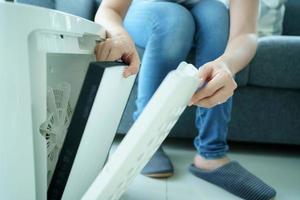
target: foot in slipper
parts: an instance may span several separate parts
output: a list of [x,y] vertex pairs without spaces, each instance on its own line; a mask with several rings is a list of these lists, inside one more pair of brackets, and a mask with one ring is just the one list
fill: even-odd
[[192,174],[204,180],[214,184],[241,198],[247,200],[269,200],[276,196],[276,192],[273,188],[269,186],[260,179],[241,166],[238,162],[232,161],[220,167],[210,171],[197,168],[194,164],[190,164],[189,170]]
[[162,148],[161,146],[152,157],[150,160],[144,168],[141,173],[142,174],[149,177],[154,178],[166,178],[172,176],[174,172],[173,166],[171,161]]

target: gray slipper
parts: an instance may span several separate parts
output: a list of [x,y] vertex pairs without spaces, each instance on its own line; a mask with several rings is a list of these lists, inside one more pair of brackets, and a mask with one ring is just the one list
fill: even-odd
[[155,153],[150,160],[146,165],[141,172],[141,174],[153,178],[166,178],[172,176],[174,172],[174,169],[171,161],[164,151],[163,150],[161,146]]
[[200,178],[216,185],[241,198],[247,200],[269,200],[276,196],[276,192],[273,188],[269,186],[260,179],[248,171],[244,168],[236,161],[233,161],[229,163],[216,169],[211,171],[207,171],[197,168],[192,164],[190,165],[189,170],[192,174]]

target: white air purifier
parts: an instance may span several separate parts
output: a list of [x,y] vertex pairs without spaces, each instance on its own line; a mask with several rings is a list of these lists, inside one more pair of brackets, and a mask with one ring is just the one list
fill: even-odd
[[0,2],[0,156],[0,200],[80,200],[115,200],[119,199],[129,184],[147,162],[162,142],[176,122],[188,103],[191,97],[201,84],[198,77],[197,69],[185,62],[167,76],[125,138],[104,167],[107,156],[136,77],[123,78],[122,73],[126,66],[122,63],[112,62],[95,62],[94,49],[96,43],[104,39],[106,33],[99,25],[84,19],[57,11],[25,5]]
[[109,62],[99,63],[95,62],[94,50],[95,44],[105,38],[105,31],[97,24],[79,17],[48,9],[14,3],[0,2],[0,149],[0,199],[7,200],[40,200],[61,198],[68,200],[80,199],[92,183],[103,167],[135,79],[135,75],[125,79],[122,75],[125,66],[122,64]]

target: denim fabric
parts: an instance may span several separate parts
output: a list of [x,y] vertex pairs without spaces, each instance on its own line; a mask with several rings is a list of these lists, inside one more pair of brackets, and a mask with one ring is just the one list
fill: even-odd
[[55,1],[53,0],[15,0],[15,2],[28,4],[37,6],[41,6],[42,7],[54,9],[55,7]]
[[198,2],[202,0],[133,0],[133,2],[147,1],[154,2],[165,2],[178,3],[186,7],[191,7],[198,3]]
[[[195,45],[196,51],[195,61],[196,66],[200,66],[219,57],[224,51],[227,42],[229,29],[229,15],[228,10],[224,4],[216,0],[202,0],[190,7],[169,1],[135,1],[129,10],[124,23],[126,28],[135,41],[136,45],[145,49],[138,79],[138,91],[136,103],[137,109],[133,116],[134,120],[138,117],[163,79],[170,71],[175,69],[181,61],[185,60],[191,48]],[[194,142],[198,154],[206,158],[211,159],[224,156],[228,150],[228,146],[226,141],[227,135],[227,129],[231,111],[232,99],[230,98],[227,102],[210,109],[206,109],[198,107],[196,113],[196,123],[199,133]]]

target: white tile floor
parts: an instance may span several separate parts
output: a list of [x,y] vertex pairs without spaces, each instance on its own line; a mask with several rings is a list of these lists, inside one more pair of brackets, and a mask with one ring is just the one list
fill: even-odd
[[[130,186],[127,192],[123,195],[122,200],[209,200],[233,200],[240,199],[215,186],[193,176],[186,170],[194,155],[194,151],[191,140],[169,140],[163,145],[174,164],[175,168],[175,175],[168,179],[160,180],[152,179],[139,175]],[[273,146],[267,145],[245,144],[239,144],[235,143],[231,145],[231,151],[229,155],[233,160],[237,160],[249,170],[261,178],[266,182],[272,185],[277,191],[277,195],[276,200],[300,200],[300,152],[299,147]],[[114,144],[114,149],[120,141],[120,137]]]

